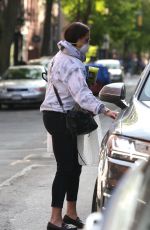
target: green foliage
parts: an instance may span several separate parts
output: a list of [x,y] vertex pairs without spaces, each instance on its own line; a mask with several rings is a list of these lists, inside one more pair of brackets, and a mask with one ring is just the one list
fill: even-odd
[[139,37],[140,34],[138,30],[136,30],[136,13],[137,11],[140,7],[140,0],[135,1],[129,0],[124,1],[120,0],[116,0],[115,2],[107,0],[106,1],[106,6],[109,10],[109,12],[106,18],[106,25],[108,32],[110,35],[113,41],[113,43],[120,42],[123,44],[126,40],[128,43],[128,49],[131,44],[132,46],[132,42]]
[[[91,45],[97,45],[101,46],[103,42],[103,34],[109,34],[111,39],[111,47],[121,50],[123,52],[126,48],[129,50],[137,50],[139,46],[141,50],[149,49],[150,45],[150,39],[148,35],[150,32],[149,20],[150,10],[150,0],[124,0],[126,1],[121,0],[117,0],[113,1],[109,0],[73,0],[75,1],[67,0],[62,0],[62,4],[64,12],[67,18],[70,22],[75,21],[80,21],[85,22],[84,18],[87,12],[88,7],[87,6],[90,2],[91,6],[90,14],[88,15],[86,23],[91,27]],[[143,16],[143,24],[141,29],[137,25],[138,10],[142,10]]]
[[143,27],[139,28],[140,32],[140,36],[138,40],[138,48],[139,46],[142,51],[149,51],[150,53],[150,35],[149,37],[150,31],[149,19],[150,15],[150,0],[143,0],[142,3],[142,8],[141,6],[142,13],[141,11],[143,20],[142,26]]
[[[102,40],[103,35],[103,27],[104,29],[103,23],[103,19],[102,15],[104,14],[105,10],[105,4],[104,0],[94,0],[96,1],[88,0],[73,0],[75,1],[67,0],[62,0],[62,3],[63,11],[66,16],[66,17],[70,22],[75,21],[79,21],[83,22],[87,24],[91,27],[91,44],[95,45],[99,44],[99,41]],[[90,13],[88,7],[88,5],[90,8]],[[85,22],[85,18],[87,19]],[[88,15],[87,17],[85,16]]]

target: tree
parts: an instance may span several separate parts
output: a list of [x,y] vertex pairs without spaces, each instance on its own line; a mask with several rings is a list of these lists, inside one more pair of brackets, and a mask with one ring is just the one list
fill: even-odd
[[130,0],[123,1],[121,0],[117,0],[114,2],[107,0],[104,2],[106,3],[106,7],[109,9],[109,13],[107,14],[106,21],[105,25],[106,25],[108,33],[109,33],[112,40],[112,44],[117,47],[118,44],[121,44],[121,49],[124,50],[124,53],[127,53],[130,48],[131,50],[131,46],[133,46],[134,41],[140,36],[139,32],[136,28],[136,14],[138,10],[141,6],[141,0],[134,1]]
[[88,22],[92,13],[94,4],[94,1],[92,0],[73,0],[75,1],[69,0],[62,0],[62,2],[63,10],[67,18],[70,22],[76,21],[80,21],[86,24],[88,24]]
[[21,0],[13,0],[4,1],[6,0],[1,0],[0,15],[0,51],[1,55],[0,62],[0,74],[4,72],[7,68],[9,65],[10,49],[13,39],[16,26],[17,22],[17,18],[19,10],[21,7]]
[[85,9],[83,14],[83,18],[82,22],[86,24],[87,24],[90,16],[92,12],[93,2],[94,1],[88,0],[86,2],[86,4]]
[[141,18],[141,20],[140,24],[137,24],[137,29],[139,30],[140,34],[140,35],[136,41],[137,47],[137,52],[140,53],[141,51],[148,52],[149,52],[149,56],[150,54],[150,35],[149,37],[150,31],[149,21],[150,11],[150,0],[143,0],[141,6],[139,13],[138,11],[138,16],[142,17]]
[[69,21],[78,20],[90,25],[91,29],[91,41],[92,45],[97,45],[101,46],[103,42],[103,38],[105,34],[109,34],[111,39],[111,43],[112,47],[116,48],[123,51],[125,48],[130,49],[131,46],[134,46],[134,41],[140,36],[140,32],[136,28],[136,13],[141,6],[141,0],[135,0],[137,1],[129,0],[124,1],[120,0],[113,1],[107,0],[97,0],[93,1],[91,0],[87,1],[83,0],[76,0],[72,2],[71,0],[62,0],[63,4],[63,9],[66,16]]
[[50,35],[51,21],[51,16],[52,10],[53,0],[46,0],[45,9],[45,18],[44,23],[43,36],[43,40],[41,50],[41,55],[44,56],[48,56],[50,52],[49,47],[50,49],[50,41],[51,33]]

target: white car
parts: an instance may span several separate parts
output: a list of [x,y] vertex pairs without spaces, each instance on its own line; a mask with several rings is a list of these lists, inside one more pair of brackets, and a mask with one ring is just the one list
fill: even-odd
[[46,87],[46,83],[42,78],[42,73],[45,71],[43,66],[37,65],[25,65],[23,66],[13,66],[8,68],[5,73],[1,76],[0,81],[0,106],[3,104],[8,105],[6,106],[13,107],[14,105],[23,104],[40,104],[43,100],[45,95]]
[[47,69],[49,64],[51,61],[53,57],[51,56],[46,56],[36,59],[32,59],[28,61],[28,65],[41,65]]
[[98,63],[98,65],[102,65],[108,68],[108,70],[110,74],[110,78],[111,82],[119,82],[121,81],[122,83],[123,79],[123,75],[124,75],[123,71],[123,67],[121,65],[120,61],[115,59],[100,59],[102,60],[98,60],[94,63],[97,65]]

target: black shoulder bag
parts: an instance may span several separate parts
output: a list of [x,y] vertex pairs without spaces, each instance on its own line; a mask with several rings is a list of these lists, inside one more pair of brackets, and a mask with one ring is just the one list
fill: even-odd
[[54,91],[58,100],[59,103],[63,110],[66,114],[66,126],[69,131],[72,135],[82,135],[87,134],[95,130],[98,126],[91,113],[85,110],[75,110],[75,109],[67,111],[67,113],[64,109],[63,104],[58,92],[55,86],[53,84]]

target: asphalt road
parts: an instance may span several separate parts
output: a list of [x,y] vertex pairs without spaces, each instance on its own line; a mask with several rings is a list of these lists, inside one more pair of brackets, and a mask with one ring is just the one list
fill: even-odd
[[[25,109],[17,108],[19,109],[12,110],[4,109],[0,111],[0,169],[0,230],[42,230],[46,229],[46,224],[49,218],[50,213],[51,191],[51,186],[56,168],[55,159],[47,153],[46,142],[46,132],[43,126],[42,120],[42,116],[38,109],[25,108]],[[80,184],[78,206],[78,213],[81,218],[85,219],[90,212],[91,208],[92,196],[97,171],[97,167],[83,167]],[[137,78],[126,80],[127,86],[127,95],[128,101],[131,96],[137,80]],[[113,121],[111,119],[107,119],[102,116],[102,123],[103,135],[106,131]],[[117,107],[113,107],[113,109],[117,109]],[[65,207],[63,211],[65,212]]]

